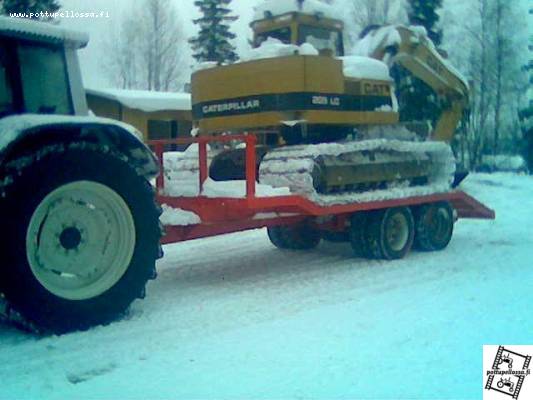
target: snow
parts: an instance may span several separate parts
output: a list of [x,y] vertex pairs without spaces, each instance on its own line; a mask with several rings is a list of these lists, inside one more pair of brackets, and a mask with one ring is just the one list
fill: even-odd
[[392,25],[381,27],[370,32],[356,43],[353,50],[354,55],[365,57],[373,57],[374,53],[378,48],[382,48],[399,45],[401,42],[401,37],[397,29],[397,26]]
[[269,12],[273,17],[294,12],[301,12],[306,14],[319,15],[327,18],[336,19],[340,19],[340,16],[335,12],[331,6],[321,1],[315,0],[305,0],[302,4],[302,8],[299,9],[297,0],[265,0],[264,2],[258,5],[255,9],[254,19],[255,21],[267,18]]
[[[533,293],[531,289],[533,245],[529,221],[533,220],[533,177],[508,174],[475,174],[466,179],[464,188],[497,211],[496,221],[459,220],[450,246],[442,252],[409,254],[405,260],[386,262],[353,258],[349,245],[322,243],[317,250],[302,252],[276,250],[269,242],[263,229],[165,246],[165,257],[158,262],[159,277],[148,285],[146,299],[135,302],[126,318],[110,325],[68,335],[37,338],[0,323],[0,399],[193,399],[277,398],[290,399],[360,398],[375,399],[479,399],[482,392],[482,344],[531,344]],[[533,384],[526,378],[524,387]]]
[[493,171],[491,170],[506,172],[522,172],[527,171],[527,166],[525,161],[523,157],[519,155],[505,155],[502,154],[494,156],[490,155],[485,155],[482,157],[482,161],[480,169],[485,169],[488,171]]
[[319,53],[310,43],[304,43],[300,46],[291,44],[285,44],[277,39],[269,37],[259,47],[251,49],[248,53],[246,57],[244,57],[239,61],[243,62],[261,59],[281,57],[295,55],[318,55]]
[[32,114],[10,116],[0,119],[0,152],[4,150],[7,146],[27,131],[41,126],[57,124],[98,124],[113,125],[122,128],[138,139],[142,139],[142,134],[135,128],[127,124],[115,120],[104,118],[88,116],[72,116],[54,115]]
[[212,61],[203,61],[205,62],[196,63],[198,64],[194,65],[192,73],[193,72],[195,72],[210,69],[211,69],[216,67],[220,65],[216,62]]
[[[170,196],[193,197],[200,195],[210,198],[222,197],[223,198],[242,198],[246,197],[246,181],[242,180],[228,181],[215,181],[209,178],[204,183],[202,192],[199,191],[199,182],[196,174],[184,180],[174,180],[166,181],[165,188],[165,194]],[[256,184],[256,197],[268,197],[290,195],[289,189],[285,187],[279,187],[275,188],[269,185],[263,184]]]
[[[455,170],[455,160],[450,147],[445,143],[433,141],[421,142],[416,142],[393,139],[372,139],[352,142],[295,146],[277,149],[268,153],[264,158],[260,166],[259,178],[261,183],[277,187],[289,187],[292,194],[298,194],[306,197],[315,203],[328,206],[333,205],[403,198],[448,192],[453,181]],[[314,167],[314,159],[319,156],[330,158],[348,159],[359,164],[374,163],[378,165],[383,162],[393,161],[398,162],[404,160],[407,154],[410,160],[419,161],[430,160],[434,168],[428,178],[428,183],[423,186],[414,186],[410,187],[404,184],[390,186],[384,189],[326,195],[317,193],[313,185]],[[391,126],[388,133],[404,134],[405,128],[399,129],[395,126]],[[368,158],[369,151],[374,153],[375,159]],[[384,128],[374,134],[384,134]]]
[[166,92],[161,92],[138,90],[110,89],[86,89],[86,93],[96,96],[102,97],[116,101],[129,108],[136,109],[146,112],[152,112],[170,110],[187,111],[191,111],[191,95],[188,93]]
[[338,58],[343,61],[343,72],[345,77],[357,79],[373,79],[378,80],[391,81],[391,79],[388,66],[384,62],[364,56],[347,56]]
[[191,225],[198,224],[202,223],[200,217],[196,214],[192,212],[178,208],[173,208],[165,204],[161,205],[163,211],[160,217],[160,220],[163,225],[186,226]]
[[61,42],[65,41],[74,44],[77,48],[85,47],[89,40],[89,36],[85,33],[65,29],[53,24],[21,18],[15,18],[0,16],[0,34],[7,36],[11,36],[33,40],[48,40]]

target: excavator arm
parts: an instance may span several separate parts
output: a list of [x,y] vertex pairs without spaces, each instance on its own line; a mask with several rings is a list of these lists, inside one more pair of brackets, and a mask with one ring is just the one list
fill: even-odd
[[440,99],[443,107],[435,127],[432,139],[449,142],[453,137],[455,129],[463,114],[464,109],[468,106],[469,87],[462,75],[441,56],[433,43],[421,29],[401,26],[388,26],[380,28],[369,33],[372,37],[366,37],[362,40],[373,41],[377,45],[371,46],[370,57],[386,62],[389,66],[399,64],[428,85]]

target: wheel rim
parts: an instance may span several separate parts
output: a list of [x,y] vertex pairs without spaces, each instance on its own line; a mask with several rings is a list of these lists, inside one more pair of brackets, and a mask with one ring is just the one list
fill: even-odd
[[30,220],[26,236],[26,254],[32,272],[38,281],[49,291],[57,296],[71,300],[82,300],[96,297],[114,286],[127,270],[133,256],[136,238],[134,222],[129,208],[121,196],[105,185],[90,181],[77,181],[59,187],[47,195],[36,208]]
[[389,247],[395,252],[399,252],[403,250],[407,244],[409,240],[409,226],[408,221],[405,215],[401,213],[397,212],[389,217],[386,222],[385,230],[385,238]]

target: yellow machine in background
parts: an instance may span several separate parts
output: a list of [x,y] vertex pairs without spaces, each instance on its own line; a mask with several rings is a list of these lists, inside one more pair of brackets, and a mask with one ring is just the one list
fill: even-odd
[[[276,146],[335,142],[350,138],[359,141],[375,138],[377,128],[380,137],[391,139],[406,138],[406,130],[418,131],[415,120],[400,124],[393,82],[388,73],[388,66],[399,65],[427,84],[434,92],[440,103],[441,113],[432,132],[424,135],[436,140],[450,141],[468,99],[468,86],[460,76],[439,54],[422,29],[399,26],[382,27],[369,30],[358,47],[365,57],[345,57],[342,39],[343,22],[317,10],[323,10],[322,4],[315,1],[294,2],[294,9],[279,9],[280,1],[267,1],[258,8],[258,17],[251,24],[254,34],[252,60],[198,71],[192,75],[193,116],[200,130],[200,135],[227,132],[254,132],[264,146],[258,150],[259,160]],[[367,190],[369,182],[378,185],[397,180],[410,180],[424,185],[430,170],[431,157],[412,157],[403,153],[403,164],[396,156],[394,161],[380,155],[384,149],[374,148],[365,168],[361,168],[361,153],[351,148],[332,157],[329,153],[320,158],[320,173],[314,167],[313,178],[315,189],[325,193],[348,190]],[[235,150],[218,155],[211,167],[212,176],[218,179],[235,179],[241,177],[237,171],[242,170],[242,152]],[[272,49],[283,50],[275,54]],[[412,140],[420,140],[413,134]]]

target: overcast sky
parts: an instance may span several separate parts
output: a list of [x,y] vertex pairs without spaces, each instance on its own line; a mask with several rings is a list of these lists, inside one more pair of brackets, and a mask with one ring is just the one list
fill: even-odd
[[[131,10],[132,6],[142,4],[142,0],[94,0],[90,1],[84,0],[61,0],[62,10],[78,12],[103,11],[109,13],[109,18],[97,19],[81,19],[65,18],[61,19],[61,25],[66,27],[84,31],[90,34],[91,38],[88,47],[80,52],[80,60],[82,67],[84,82],[87,87],[105,87],[109,85],[101,69],[101,59],[105,57],[103,44],[108,33],[118,27],[123,15]],[[233,0],[231,5],[239,19],[233,24],[232,31],[237,34],[236,44],[239,50],[244,50],[248,45],[248,38],[252,38],[248,25],[252,18],[254,5],[260,2],[260,0]],[[188,36],[192,36],[197,32],[192,20],[200,15],[194,4],[194,0],[171,0],[176,7],[177,15],[183,27],[184,33]]]
[[[90,34],[91,39],[87,48],[80,52],[80,58],[85,86],[90,87],[105,87],[109,86],[104,74],[101,69],[101,61],[105,56],[103,43],[111,31],[119,26],[124,14],[129,12],[135,6],[139,6],[143,0],[60,0],[63,11],[86,12],[98,12],[103,11],[109,13],[109,18],[97,19],[81,19],[65,18],[61,20],[62,26],[84,31]],[[251,32],[248,25],[252,18],[254,6],[263,0],[232,0],[231,7],[239,18],[232,26],[233,32],[237,34],[236,45],[241,54],[248,46],[248,41],[251,37]],[[196,28],[192,21],[200,15],[194,4],[194,0],[171,0],[176,7],[177,17],[182,25],[185,34],[190,37],[196,33]],[[533,36],[533,17],[529,15],[529,33]],[[527,6],[532,6],[532,0],[521,0],[524,6],[522,10],[527,10]],[[464,0],[468,2],[472,0]]]

